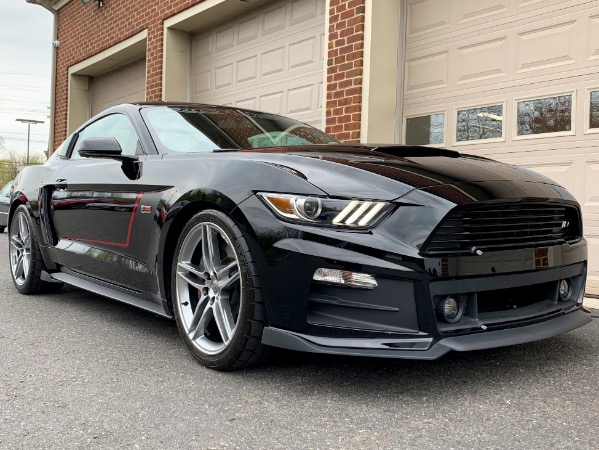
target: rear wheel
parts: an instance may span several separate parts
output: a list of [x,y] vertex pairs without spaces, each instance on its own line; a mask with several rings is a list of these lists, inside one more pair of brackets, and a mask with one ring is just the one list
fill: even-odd
[[194,356],[205,366],[220,370],[230,370],[243,368],[258,364],[269,356],[271,349],[260,342],[265,320],[265,313],[257,270],[243,233],[231,219],[220,211],[206,210],[195,215],[185,226],[177,243],[172,273],[172,287],[173,307],[179,331]]
[[30,215],[27,209],[24,205],[20,205],[15,211],[11,220],[9,230],[9,259],[11,270],[12,279],[14,284],[18,291],[24,294],[32,294],[46,292],[56,292],[62,287],[62,283],[53,283],[47,282],[41,279],[41,274],[44,267],[43,261],[38,242]]

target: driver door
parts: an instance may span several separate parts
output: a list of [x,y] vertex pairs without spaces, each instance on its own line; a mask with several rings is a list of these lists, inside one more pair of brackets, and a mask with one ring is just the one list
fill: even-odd
[[138,240],[138,219],[139,205],[145,189],[143,175],[133,180],[126,174],[120,161],[102,158],[83,158],[77,153],[84,139],[92,137],[113,137],[119,142],[123,155],[139,155],[141,165],[144,158],[139,136],[131,120],[124,114],[117,113],[102,117],[79,132],[71,156],[57,176],[51,196],[51,221],[57,237],[56,249],[59,262],[65,267],[75,272],[141,291],[146,290],[154,283],[151,270],[140,259],[142,242]]

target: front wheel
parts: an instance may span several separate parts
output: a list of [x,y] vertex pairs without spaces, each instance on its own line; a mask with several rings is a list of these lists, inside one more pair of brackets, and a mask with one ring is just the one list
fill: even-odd
[[265,312],[257,270],[245,238],[238,226],[224,213],[213,210],[206,210],[195,215],[185,226],[177,243],[172,273],[172,293],[173,307],[179,331],[195,358],[208,367],[219,370],[233,370],[255,365],[263,361],[269,356],[270,348],[260,343],[265,320]]

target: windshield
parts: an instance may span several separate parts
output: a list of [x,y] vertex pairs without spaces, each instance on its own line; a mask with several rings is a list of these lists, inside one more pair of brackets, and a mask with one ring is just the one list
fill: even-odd
[[335,139],[319,130],[304,123],[291,119],[273,114],[225,108],[172,108],[167,106],[143,109],[144,118],[153,136],[159,151],[168,153],[173,152],[209,152],[221,149],[252,149],[273,147],[339,143]]

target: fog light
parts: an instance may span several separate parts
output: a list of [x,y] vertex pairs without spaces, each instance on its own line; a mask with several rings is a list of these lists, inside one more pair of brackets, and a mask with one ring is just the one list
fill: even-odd
[[444,321],[448,323],[454,323],[458,322],[461,318],[463,313],[463,306],[461,301],[459,297],[450,295],[446,297],[437,303],[437,315]]
[[378,285],[375,279],[372,275],[362,273],[333,269],[319,268],[314,272],[313,280],[319,282],[367,289],[375,289]]
[[568,300],[571,294],[571,284],[568,280],[564,279],[559,282],[559,294],[560,300],[564,301]]

